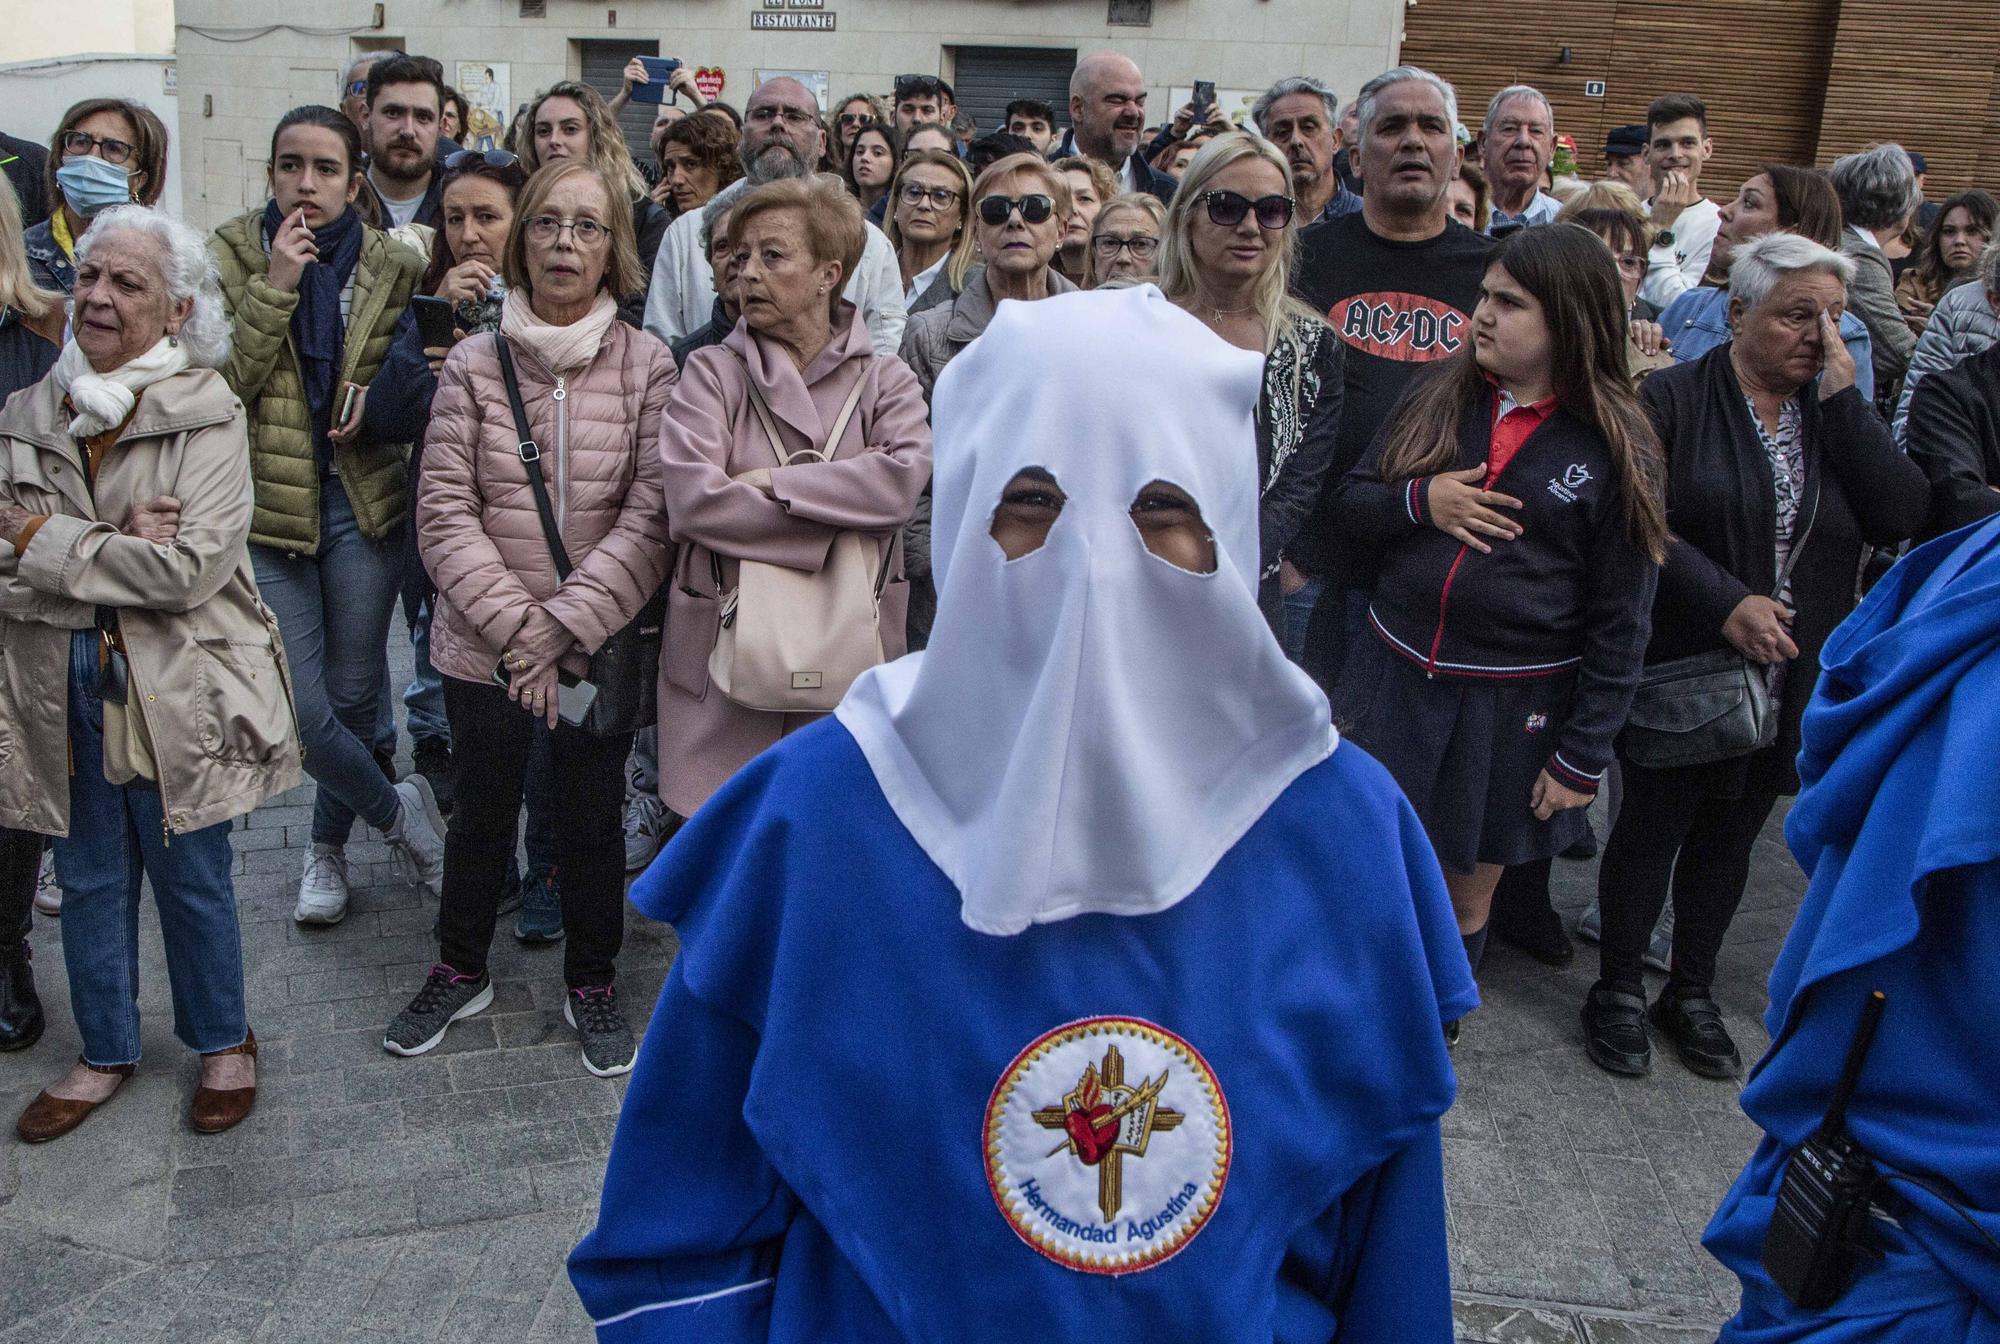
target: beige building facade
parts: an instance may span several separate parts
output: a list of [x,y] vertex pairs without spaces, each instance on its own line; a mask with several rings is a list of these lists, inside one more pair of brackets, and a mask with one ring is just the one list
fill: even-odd
[[[1403,0],[700,0],[407,0],[280,3],[276,0],[177,0],[180,132],[185,214],[206,229],[264,200],[270,129],[285,111],[304,102],[336,102],[339,73],[358,51],[395,47],[436,57],[469,98],[510,110],[553,80],[583,77],[612,93],[625,60],[635,54],[680,58],[739,110],[762,76],[797,73],[835,99],[860,90],[887,93],[898,73],[932,73],[955,82],[962,104],[989,131],[1006,99],[1029,94],[1060,104],[1069,68],[1079,54],[1109,47],[1136,59],[1149,80],[1149,120],[1162,121],[1195,80],[1213,80],[1226,108],[1285,74],[1309,73],[1329,81],[1346,100],[1363,80],[1394,62]],[[627,114],[628,131],[652,118],[646,107]]]

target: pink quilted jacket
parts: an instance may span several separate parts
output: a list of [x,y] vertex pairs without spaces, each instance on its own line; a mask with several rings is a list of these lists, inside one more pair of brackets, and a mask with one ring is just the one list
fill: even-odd
[[619,322],[611,326],[594,362],[560,381],[519,343],[513,350],[518,379],[573,573],[559,584],[523,462],[492,334],[461,341],[443,364],[425,445],[421,492],[414,508],[420,554],[440,593],[431,636],[432,663],[442,674],[472,681],[490,680],[503,650],[540,602],[591,652],[629,621],[660,586],[668,570],[667,529],[656,435],[678,374],[666,346],[650,335]]

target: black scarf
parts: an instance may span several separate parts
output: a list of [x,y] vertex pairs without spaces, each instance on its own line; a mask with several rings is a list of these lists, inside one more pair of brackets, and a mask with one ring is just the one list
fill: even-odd
[[[299,300],[289,325],[299,357],[316,457],[323,472],[332,461],[332,445],[328,435],[334,412],[334,389],[343,353],[345,329],[341,311],[341,294],[358,265],[364,230],[360,216],[350,206],[334,221],[313,231],[320,260],[307,263],[299,284]],[[263,237],[267,248],[286,217],[274,200],[267,204],[263,220]]]

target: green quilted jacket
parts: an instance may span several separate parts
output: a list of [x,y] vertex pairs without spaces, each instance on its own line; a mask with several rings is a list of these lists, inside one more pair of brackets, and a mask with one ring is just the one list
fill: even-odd
[[[261,242],[262,207],[223,224],[209,242],[219,268],[224,301],[233,323],[233,346],[221,373],[246,407],[256,503],[249,542],[295,553],[315,554],[319,545],[319,477],[309,425],[308,406],[290,323],[299,295],[274,288],[267,280],[269,257]],[[426,266],[421,254],[369,227],[354,276],[350,315],[339,380],[367,387],[388,354],[396,325]],[[363,534],[376,541],[392,533],[406,518],[408,445],[334,444],[335,463]]]

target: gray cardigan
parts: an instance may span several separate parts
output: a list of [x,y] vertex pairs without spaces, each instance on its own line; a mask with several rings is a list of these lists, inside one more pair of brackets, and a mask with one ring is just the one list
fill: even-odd
[[1896,299],[1891,264],[1880,248],[1858,236],[1852,228],[1843,229],[1840,251],[1855,264],[1855,278],[1848,288],[1849,305],[1867,327],[1871,340],[1878,402],[1894,394],[1900,383],[1917,340]]

